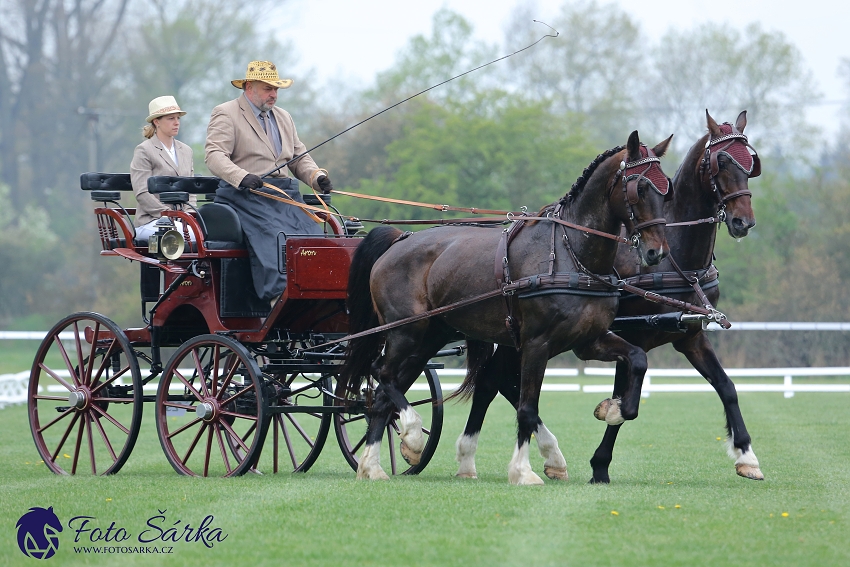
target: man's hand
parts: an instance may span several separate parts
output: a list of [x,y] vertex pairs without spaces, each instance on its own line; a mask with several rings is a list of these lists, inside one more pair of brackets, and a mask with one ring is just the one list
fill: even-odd
[[248,173],[242,180],[239,185],[239,188],[258,189],[263,186],[263,182],[261,178],[254,174]]
[[317,183],[319,187],[323,194],[327,195],[333,190],[333,186],[328,176],[323,175],[317,179]]

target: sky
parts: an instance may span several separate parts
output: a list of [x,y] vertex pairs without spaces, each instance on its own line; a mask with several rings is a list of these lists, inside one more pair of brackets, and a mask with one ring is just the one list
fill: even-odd
[[[390,67],[397,53],[413,35],[430,35],[432,15],[443,6],[463,15],[474,27],[476,37],[491,44],[502,44],[504,35],[503,29],[519,0],[288,0],[277,9],[269,25],[281,31],[280,39],[289,39],[298,51],[299,63],[295,70],[301,75],[309,70],[317,85],[342,80],[357,88],[369,86],[377,73]],[[616,4],[636,19],[649,37],[658,38],[673,26],[683,29],[691,28],[706,20],[741,28],[758,21],[766,31],[780,31],[799,49],[816,82],[816,89],[823,94],[823,103],[807,108],[807,117],[829,136],[836,131],[841,102],[847,95],[837,72],[840,60],[850,57],[850,4],[840,0],[808,0],[802,3],[792,0],[654,0],[631,1],[621,0]],[[552,21],[565,0],[537,0],[538,20]]]

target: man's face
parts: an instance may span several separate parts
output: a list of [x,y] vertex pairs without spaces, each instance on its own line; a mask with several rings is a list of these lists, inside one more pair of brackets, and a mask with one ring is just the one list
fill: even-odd
[[262,111],[268,111],[275,105],[277,98],[278,88],[263,82],[257,81],[248,81],[245,85],[245,89],[246,95],[251,102],[253,104]]

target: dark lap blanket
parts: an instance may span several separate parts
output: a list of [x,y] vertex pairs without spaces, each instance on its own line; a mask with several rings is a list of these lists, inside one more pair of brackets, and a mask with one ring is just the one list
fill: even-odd
[[[222,181],[216,192],[215,202],[228,205],[235,209],[240,219],[243,231],[247,239],[253,280],[256,293],[261,299],[270,300],[279,297],[286,286],[286,273],[279,270],[279,261],[278,236],[283,233],[280,239],[281,247],[285,236],[313,234],[323,234],[323,227],[304,213],[299,207],[254,194],[247,190],[239,190]],[[288,196],[300,203],[305,203],[299,191],[297,180],[289,178],[263,179],[285,191]],[[271,194],[278,194],[267,188],[259,189]]]

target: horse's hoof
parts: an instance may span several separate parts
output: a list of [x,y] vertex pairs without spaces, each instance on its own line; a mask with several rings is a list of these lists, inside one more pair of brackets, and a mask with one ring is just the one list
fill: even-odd
[[455,475],[456,478],[472,479],[476,479],[478,478],[476,473],[472,472],[472,473],[468,472],[460,473],[460,472]]
[[514,485],[544,485],[544,481],[535,473],[529,470],[517,471],[512,474],[509,471],[509,482]]
[[546,466],[548,467],[544,467],[544,472],[546,476],[550,479],[555,480],[568,481],[569,479],[568,473],[566,467],[560,468]]
[[750,479],[755,480],[764,480],[764,476],[760,469],[751,465],[742,464],[738,464],[736,467],[736,472],[739,476]]
[[404,441],[400,441],[400,450],[401,454],[404,459],[409,465],[414,466],[419,464],[421,459],[421,453],[414,453]]
[[613,401],[612,399],[608,398],[598,404],[595,409],[593,413],[596,418],[601,421],[605,421],[610,405]]
[[610,484],[610,478],[606,477],[605,478],[601,478],[593,477],[588,482],[588,484]]

